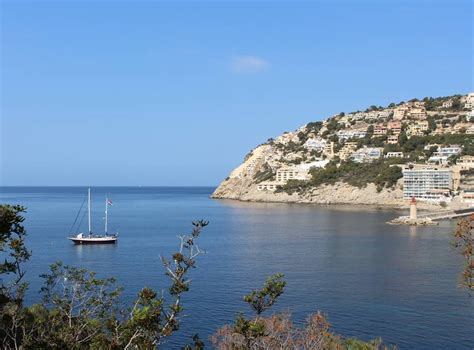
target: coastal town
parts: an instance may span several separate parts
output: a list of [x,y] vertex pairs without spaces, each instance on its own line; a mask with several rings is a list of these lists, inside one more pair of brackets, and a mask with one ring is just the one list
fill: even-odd
[[[214,197],[261,201],[301,201],[333,203],[331,197],[322,199],[317,189],[326,186],[340,189],[342,184],[351,185],[351,192],[358,193],[354,188],[363,189],[375,184],[374,198],[380,197],[380,203],[402,204],[414,198],[420,202],[443,207],[465,207],[474,206],[474,92],[469,94],[434,98],[415,99],[386,106],[371,106],[364,111],[336,114],[323,121],[311,122],[292,132],[287,132],[257,147],[246,156],[244,163],[233,171],[214,193]],[[358,199],[353,195],[349,201],[342,198],[336,202],[356,203]],[[377,204],[364,202],[363,196],[359,196],[362,204]]]

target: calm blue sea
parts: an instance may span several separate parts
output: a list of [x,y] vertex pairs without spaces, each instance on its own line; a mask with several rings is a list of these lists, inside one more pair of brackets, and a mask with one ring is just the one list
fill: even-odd
[[[205,340],[221,325],[232,322],[238,311],[249,312],[241,297],[250,290],[261,285],[266,276],[278,272],[285,273],[288,288],[272,311],[291,310],[296,322],[303,322],[308,314],[321,310],[328,315],[330,323],[339,334],[367,339],[379,336],[402,349],[472,349],[474,345],[474,299],[458,286],[463,260],[449,245],[454,223],[444,222],[438,227],[410,227],[385,225],[386,221],[400,214],[396,211],[346,207],[327,207],[306,205],[249,203],[208,199],[214,188],[195,187],[93,187],[93,229],[102,232],[105,195],[109,196],[114,204],[109,213],[110,231],[119,231],[119,243],[115,246],[75,246],[66,239],[77,212],[86,194],[86,187],[31,187],[27,188],[0,188],[0,202],[27,205],[26,224],[29,233],[27,244],[34,254],[27,268],[31,285],[28,297],[29,302],[39,301],[40,275],[56,260],[97,271],[102,276],[115,276],[125,288],[124,299],[130,301],[141,287],[148,286],[161,290],[167,286],[159,260],[160,254],[169,255],[179,245],[176,235],[190,231],[192,219],[205,219],[210,221],[199,243],[208,253],[198,259],[198,268],[192,272],[192,291],[184,296],[185,318],[180,331],[168,341],[167,348],[175,348],[188,342],[192,334],[197,333]],[[86,219],[81,226],[86,231]]]

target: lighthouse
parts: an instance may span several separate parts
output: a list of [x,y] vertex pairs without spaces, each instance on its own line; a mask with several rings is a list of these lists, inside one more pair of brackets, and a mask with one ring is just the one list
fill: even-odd
[[417,218],[417,205],[416,207],[417,202],[415,198],[416,197],[412,197],[412,199],[410,201],[410,219],[412,220],[416,220]]

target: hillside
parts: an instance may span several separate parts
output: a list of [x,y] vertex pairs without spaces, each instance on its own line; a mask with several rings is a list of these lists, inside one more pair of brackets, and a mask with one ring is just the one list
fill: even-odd
[[[242,164],[232,171],[213,193],[212,197],[252,201],[301,202],[331,204],[338,203],[401,206],[405,204],[403,169],[407,167],[434,166],[457,170],[456,165],[474,155],[474,114],[472,110],[474,103],[474,94],[432,98],[414,99],[407,102],[393,103],[385,107],[371,106],[364,111],[337,114],[322,121],[310,122],[294,131],[285,133],[258,146],[247,154]],[[432,204],[457,203],[456,194],[454,186],[438,200],[428,201]]]

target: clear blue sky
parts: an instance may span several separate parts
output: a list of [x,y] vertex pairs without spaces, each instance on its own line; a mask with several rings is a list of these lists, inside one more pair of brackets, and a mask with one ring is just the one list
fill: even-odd
[[243,158],[250,149],[269,138],[338,112],[362,109],[372,104],[381,105],[416,97],[448,95],[473,91],[473,10],[471,1],[378,1],[260,2],[66,1],[46,2],[2,1],[1,92],[1,185],[217,185]]

